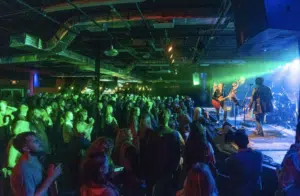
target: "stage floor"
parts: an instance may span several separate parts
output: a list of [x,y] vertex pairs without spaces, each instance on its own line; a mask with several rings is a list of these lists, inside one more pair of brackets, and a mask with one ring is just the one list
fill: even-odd
[[[261,152],[265,155],[273,159],[274,162],[280,165],[287,151],[294,142],[295,138],[295,130],[287,129],[281,126],[274,125],[270,124],[263,124],[264,133],[264,137],[255,134],[255,120],[250,117],[246,115],[246,124],[253,126],[245,126],[250,142],[250,147]],[[243,115],[236,117],[236,123],[234,117],[228,117],[228,122],[234,126],[238,128],[242,127],[242,124],[244,121]],[[208,108],[209,113],[214,112],[214,109]]]
[[[271,157],[275,163],[280,164],[281,164],[282,161],[287,151],[294,142],[295,138],[295,131],[293,130],[287,129],[281,126],[277,126],[268,124],[264,124],[266,125],[263,125],[264,133],[264,137],[256,135],[255,131],[255,127],[245,127],[248,135],[249,137],[250,142],[249,146],[253,149],[257,150],[261,152],[265,155]],[[229,120],[230,123],[234,124],[234,120],[230,119]],[[241,127],[238,125],[237,123],[237,127]],[[243,121],[238,121],[241,122]]]

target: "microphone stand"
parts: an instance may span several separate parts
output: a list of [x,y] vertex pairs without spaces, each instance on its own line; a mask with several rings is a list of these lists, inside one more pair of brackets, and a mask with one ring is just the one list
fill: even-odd
[[243,123],[241,123],[245,125],[246,123],[246,109],[245,105],[246,99],[248,96],[249,92],[251,88],[252,85],[253,87],[253,84],[249,84],[249,86],[244,98],[242,103],[242,107],[244,111],[243,112],[244,116],[243,119]]

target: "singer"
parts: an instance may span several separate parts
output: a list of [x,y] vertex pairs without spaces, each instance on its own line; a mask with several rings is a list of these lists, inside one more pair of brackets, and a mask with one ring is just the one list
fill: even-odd
[[264,134],[262,124],[263,121],[266,113],[271,112],[273,112],[273,106],[272,101],[273,97],[272,94],[271,89],[263,84],[265,80],[261,77],[257,77],[255,81],[256,85],[253,89],[251,99],[249,105],[249,110],[251,110],[253,106],[253,113],[255,114],[256,124],[256,131],[258,135],[263,136],[264,136]]

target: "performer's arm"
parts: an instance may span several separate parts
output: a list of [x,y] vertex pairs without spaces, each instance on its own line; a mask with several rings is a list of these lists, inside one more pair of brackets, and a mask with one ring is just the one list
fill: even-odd
[[215,92],[217,89],[217,84],[215,82],[213,85],[213,96]]
[[268,89],[269,91],[269,96],[270,100],[273,100],[273,96],[270,88]]

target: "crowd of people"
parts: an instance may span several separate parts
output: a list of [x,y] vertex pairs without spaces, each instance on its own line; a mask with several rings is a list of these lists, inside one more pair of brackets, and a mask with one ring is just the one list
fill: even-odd
[[[0,195],[30,196],[45,195],[116,196],[120,195],[129,196],[210,196],[224,195],[237,196],[258,196],[262,190],[262,172],[263,154],[248,147],[249,141],[245,130],[235,128],[225,122],[222,128],[218,129],[212,121],[209,115],[200,107],[195,107],[191,98],[182,96],[170,97],[148,96],[125,94],[100,95],[100,99],[96,100],[94,94],[78,94],[70,92],[55,94],[41,94],[21,100],[0,100],[0,146],[1,176]],[[300,130],[298,126],[296,139],[285,157],[281,166],[278,170],[278,188],[277,195],[299,195],[300,169],[299,147],[300,143]],[[220,141],[216,146],[212,140],[209,131],[212,131]]]

